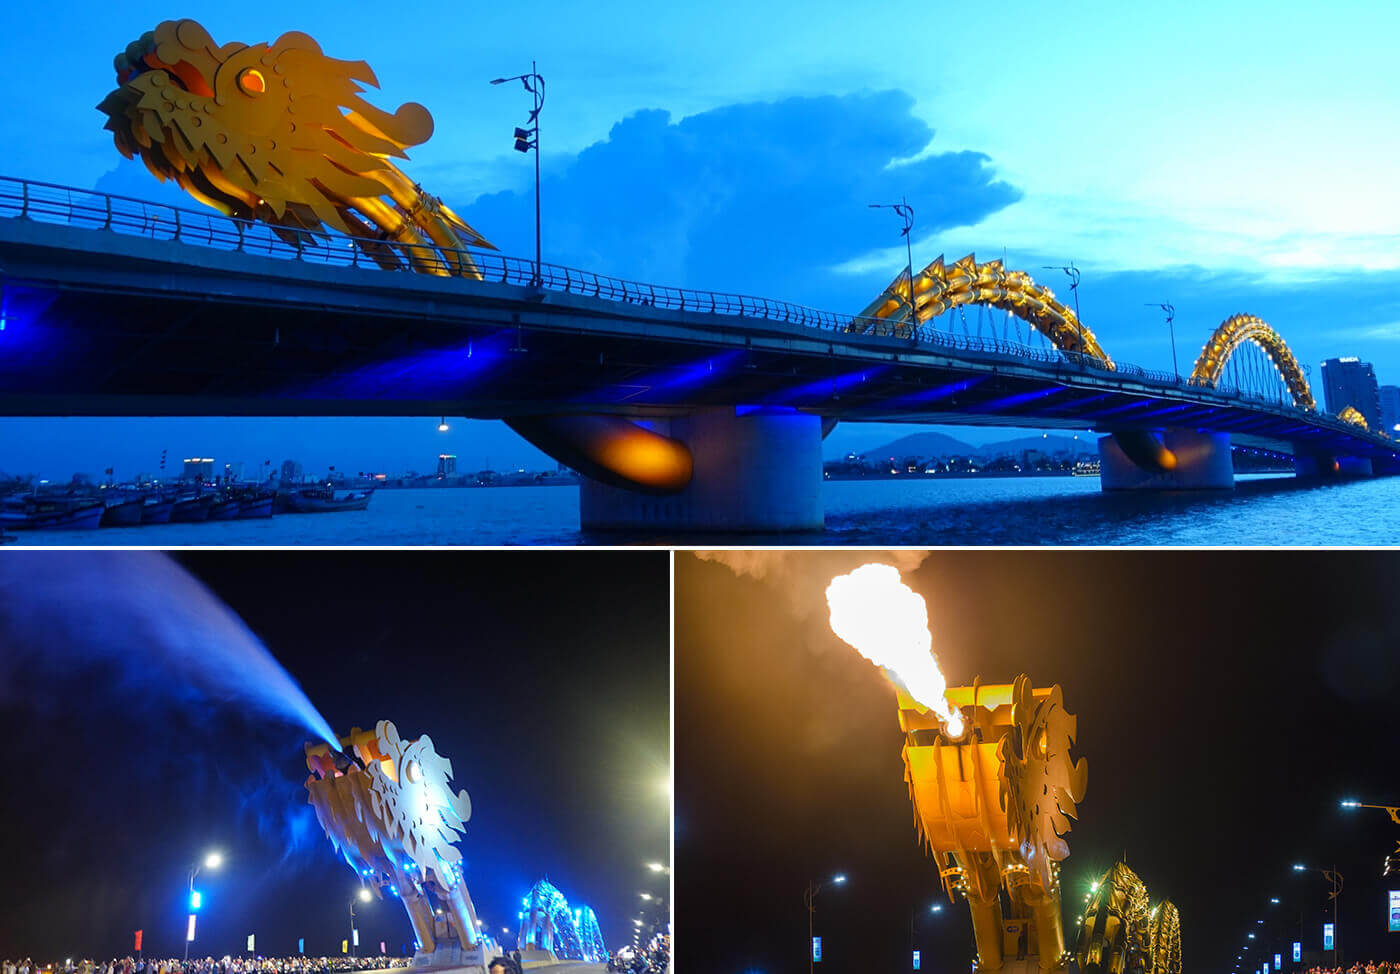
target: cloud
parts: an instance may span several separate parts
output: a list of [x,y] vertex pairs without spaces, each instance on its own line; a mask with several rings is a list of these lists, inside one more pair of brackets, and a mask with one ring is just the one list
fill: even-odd
[[[912,113],[913,99],[900,91],[882,91],[729,105],[676,120],[663,110],[639,110],[614,125],[606,138],[554,167],[546,154],[542,193],[545,259],[651,282],[752,293],[837,309],[863,305],[903,263],[903,258],[871,271],[869,282],[853,282],[834,267],[900,236],[893,214],[868,210],[868,204],[908,198],[916,207],[917,226],[926,232],[974,224],[1020,199],[1020,191],[997,178],[989,157],[975,151],[933,152],[933,130]],[[506,253],[525,255],[533,251],[533,190],[482,194],[462,214]],[[441,194],[454,198],[449,184]]]

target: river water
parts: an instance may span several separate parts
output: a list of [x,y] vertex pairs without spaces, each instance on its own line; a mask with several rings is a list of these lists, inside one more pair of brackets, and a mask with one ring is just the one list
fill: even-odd
[[1390,509],[1400,498],[1400,477],[1328,483],[1298,481],[1291,477],[1240,477],[1233,492],[1101,493],[1098,478],[1029,477],[980,479],[847,481],[824,483],[825,532],[777,535],[629,535],[582,533],[578,527],[578,490],[574,487],[381,490],[367,511],[312,515],[279,515],[270,519],[69,531],[19,533],[18,544],[179,546],[527,545],[631,544],[674,545],[1381,545],[1400,544],[1400,520]]

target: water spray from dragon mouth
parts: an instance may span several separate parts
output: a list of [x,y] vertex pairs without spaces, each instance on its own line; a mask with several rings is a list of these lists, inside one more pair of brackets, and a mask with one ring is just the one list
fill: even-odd
[[925,600],[902,582],[897,568],[883,564],[868,564],[833,579],[826,591],[832,631],[873,663],[881,667],[916,700],[940,717],[949,735],[958,738],[963,732],[962,716],[945,699],[946,682],[933,655]]

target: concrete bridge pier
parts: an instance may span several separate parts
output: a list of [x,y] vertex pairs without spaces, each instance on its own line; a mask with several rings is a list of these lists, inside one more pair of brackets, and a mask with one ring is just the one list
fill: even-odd
[[1101,486],[1103,490],[1144,490],[1231,489],[1235,485],[1229,434],[1200,432],[1192,429],[1170,428],[1160,432],[1140,431],[1121,431],[1099,439]]
[[820,531],[823,527],[821,440],[824,432],[821,416],[768,408],[725,407],[704,409],[682,416],[643,422],[648,429],[686,445],[693,461],[689,482],[681,489],[664,494],[646,493],[584,477],[580,491],[581,526],[586,530],[651,530],[748,533]]
[[1318,456],[1301,454],[1294,457],[1295,475],[1301,478],[1321,479],[1338,478],[1361,478],[1374,476],[1375,472],[1372,461],[1367,458]]

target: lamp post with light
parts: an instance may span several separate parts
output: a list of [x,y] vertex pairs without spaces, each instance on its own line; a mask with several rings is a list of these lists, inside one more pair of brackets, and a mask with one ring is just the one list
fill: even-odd
[[1080,269],[1079,270],[1072,260],[1068,265],[1043,265],[1042,269],[1060,269],[1069,277],[1071,294],[1074,302],[1076,325],[1079,342],[1078,352],[1079,362],[1082,367],[1085,363],[1083,327],[1079,308],[1077,292],[1082,276]]
[[815,898],[828,882],[835,885],[845,884],[846,879],[845,874],[837,874],[828,881],[809,881],[804,894],[804,902],[809,915],[809,932],[808,943],[809,965],[809,974],[814,971],[815,959],[813,955],[813,934],[815,907]]
[[1292,869],[1296,872],[1302,872],[1307,871],[1320,873],[1333,886],[1329,895],[1333,908],[1333,931],[1332,962],[1334,968],[1340,967],[1340,961],[1341,953],[1339,949],[1340,941],[1340,895],[1342,891],[1344,878],[1340,872],[1336,870],[1335,866],[1330,870],[1298,864],[1293,864]]
[[936,915],[942,912],[942,904],[935,903],[930,905],[927,911],[922,911],[917,908],[911,911],[910,932],[910,949],[911,967],[912,965],[912,958],[915,947],[915,928],[916,918],[920,915]]
[[202,903],[202,896],[194,890],[194,880],[202,868],[212,870],[217,869],[223,864],[223,855],[217,851],[208,852],[202,861],[192,864],[188,873],[188,882],[187,886],[189,898],[190,912],[188,919],[184,950],[184,960],[188,960],[189,943],[194,939],[196,913]]
[[533,150],[535,154],[535,215],[536,245],[535,278],[534,283],[537,287],[541,282],[541,244],[539,118],[545,95],[545,80],[537,73],[536,64],[533,60],[531,73],[505,78],[493,79],[490,83],[495,86],[519,79],[525,90],[531,94],[533,106],[529,116],[528,128],[516,127],[514,134],[514,149],[523,153]]
[[352,959],[356,957],[357,941],[356,912],[355,908],[356,902],[370,902],[372,895],[368,888],[361,887],[354,898],[349,901],[349,910],[351,935],[350,942]]
[[868,204],[869,208],[890,208],[904,221],[901,232],[906,241],[907,268],[908,278],[908,300],[910,311],[910,324],[911,332],[918,324],[915,310],[914,279],[912,268],[912,248],[911,239],[914,222],[914,210],[907,202],[907,197],[901,197],[901,202],[896,204]]
[[1180,375],[1174,340],[1174,306],[1169,303],[1154,303],[1148,302],[1144,306],[1155,306],[1165,312],[1171,345],[1173,363],[1174,377],[1179,381]]

